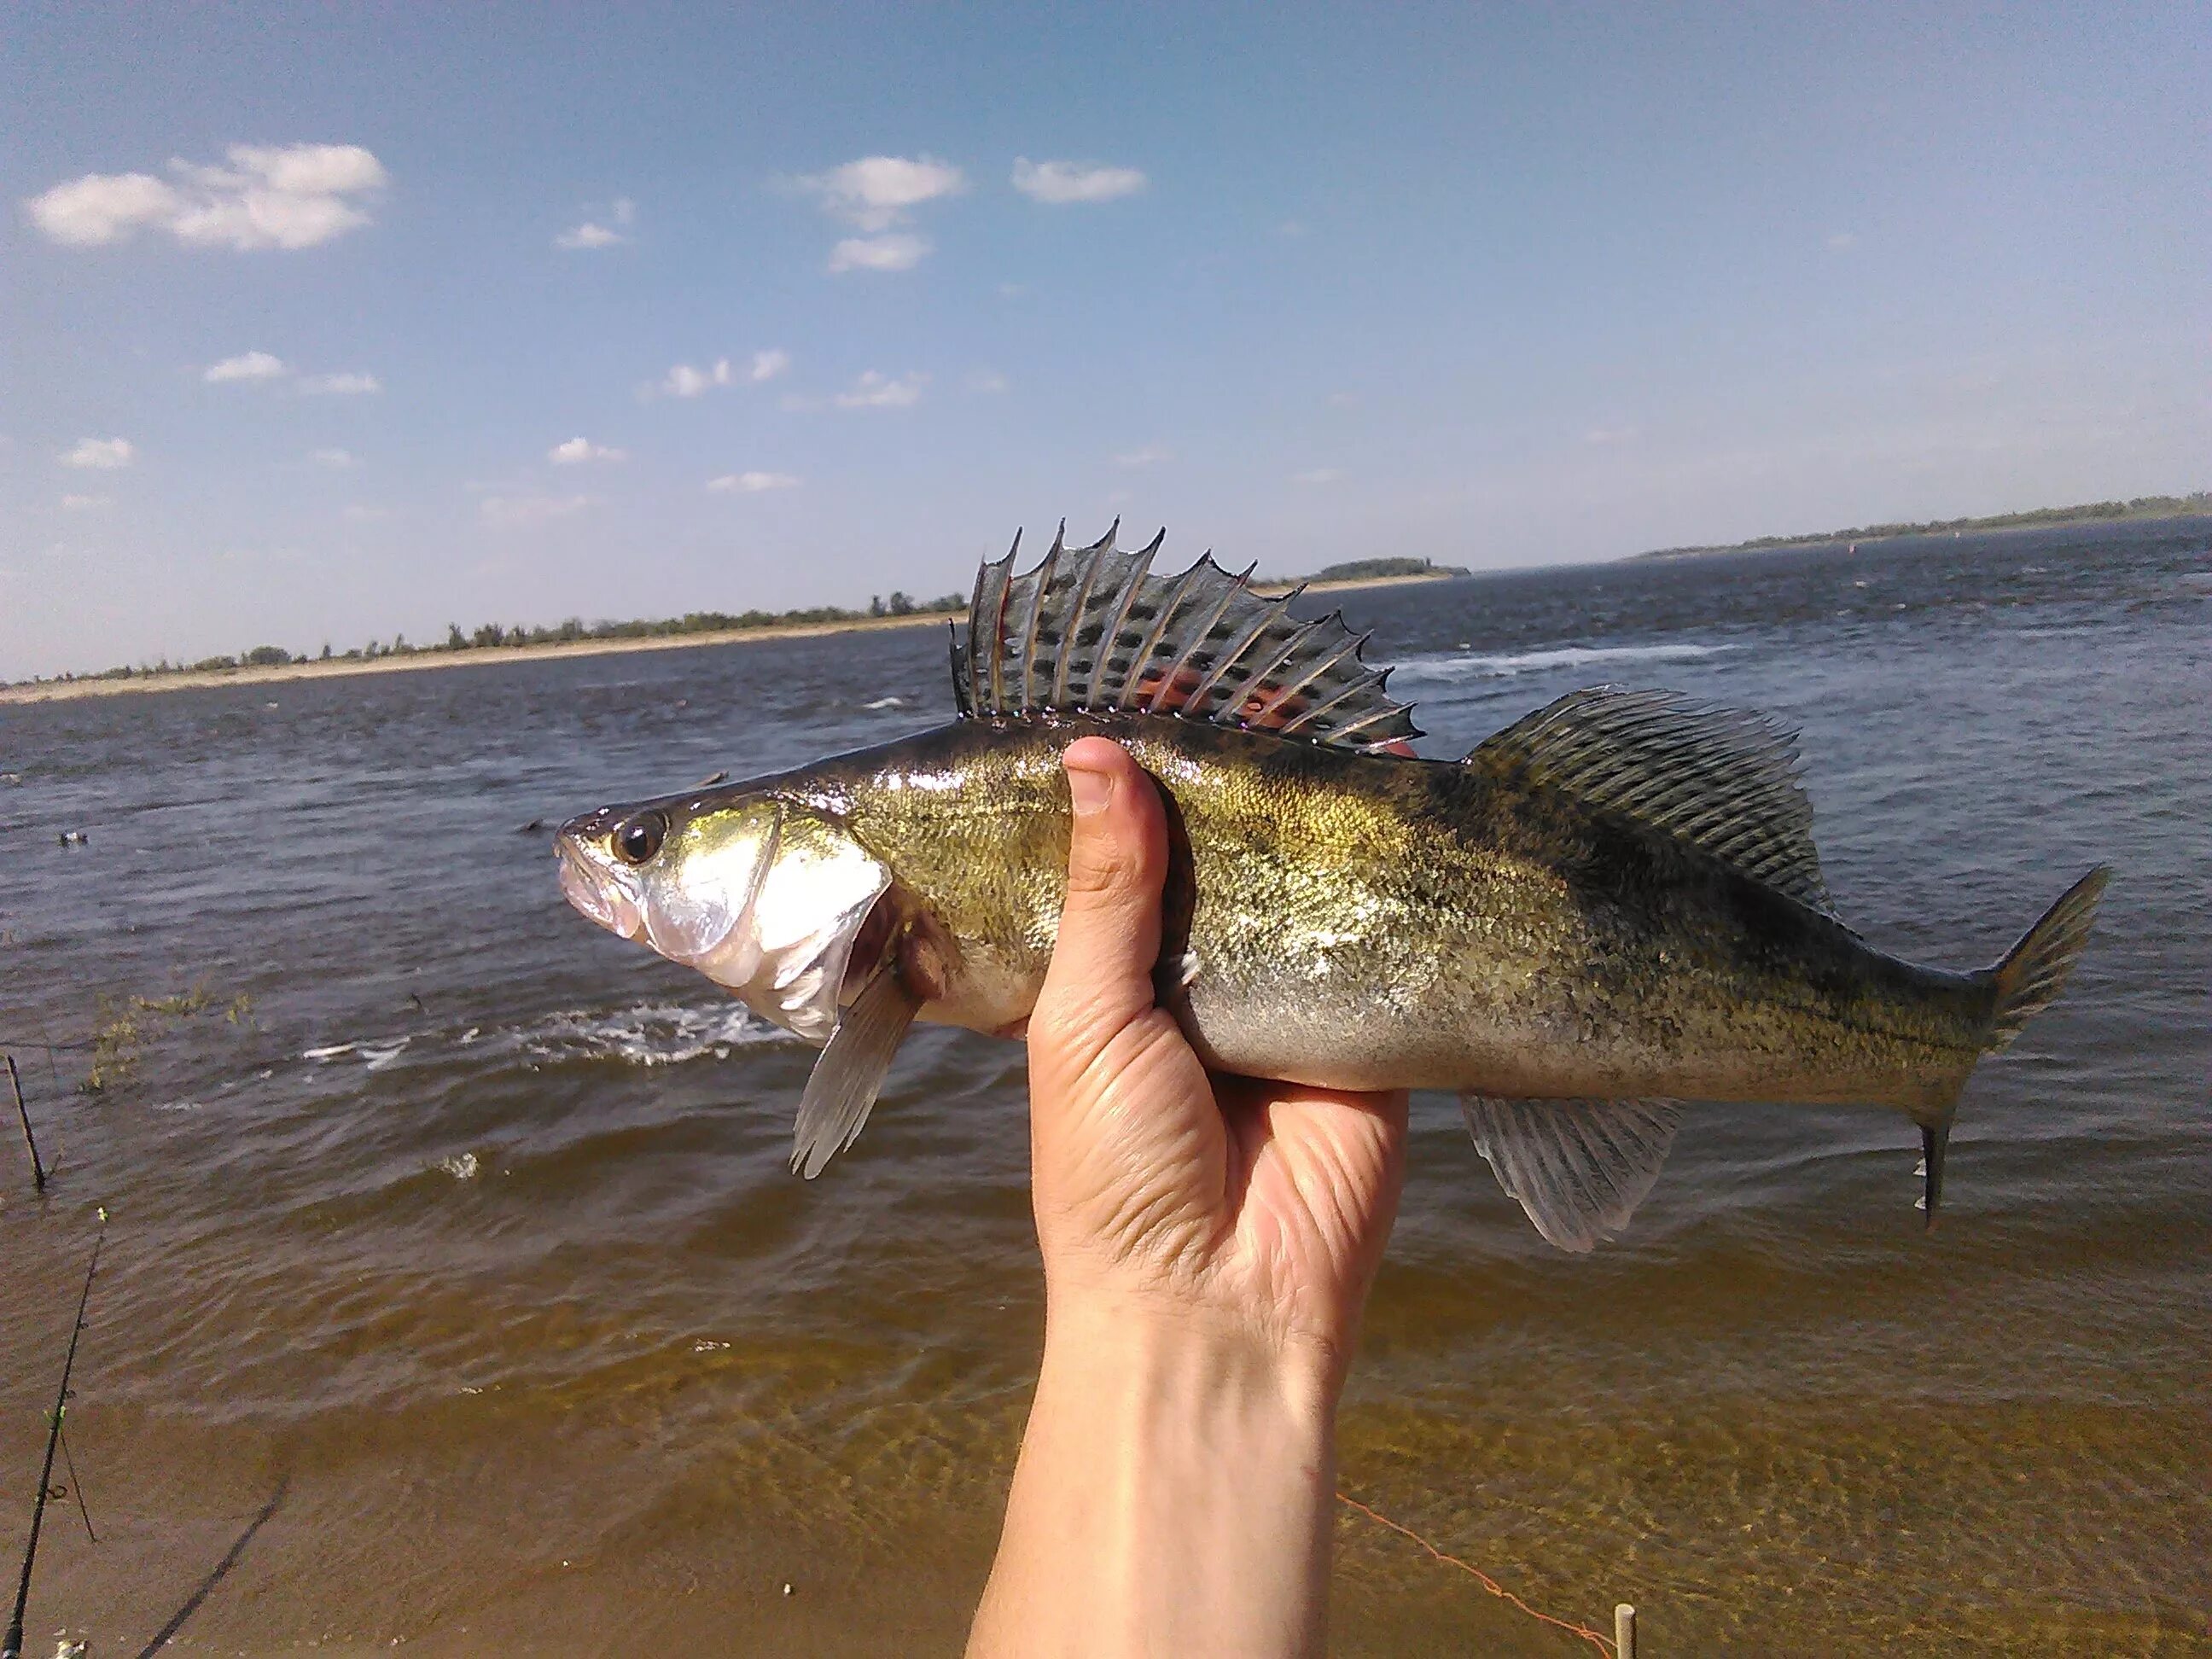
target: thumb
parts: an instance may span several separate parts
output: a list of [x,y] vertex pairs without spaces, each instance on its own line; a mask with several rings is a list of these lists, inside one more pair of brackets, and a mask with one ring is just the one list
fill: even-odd
[[1167,825],[1157,786],[1123,748],[1103,738],[1085,738],[1071,745],[1062,757],[1070,786],[1072,816],[1066,888],[1054,949],[1030,1027],[1033,1049],[1042,1038],[1068,1076],[1081,1073],[1121,1029],[1154,1006],[1152,973],[1161,944],[1160,904],[1167,864]]

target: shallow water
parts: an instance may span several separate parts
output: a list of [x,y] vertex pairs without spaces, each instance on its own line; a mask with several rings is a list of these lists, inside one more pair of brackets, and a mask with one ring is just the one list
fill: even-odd
[[[82,1040],[109,1002],[205,988],[205,1011],[149,1019],[135,1074],[96,1097],[70,1092],[91,1057],[15,1047],[57,1182],[43,1202],[0,1161],[0,1549],[17,1537],[96,1202],[114,1213],[69,1423],[103,1544],[50,1512],[32,1621],[137,1652],[277,1498],[178,1632],[216,1650],[626,1651],[656,1642],[787,1651],[951,1648],[980,1586],[1034,1368],[1041,1305],[1026,1202],[1020,1048],[943,1030],[910,1039],[863,1141],[811,1186],[785,1172],[791,1115],[812,1057],[682,971],[591,928],[560,901],[544,823],[597,802],[772,769],[926,726],[947,711],[942,635],[917,630],[59,703],[1,710],[0,1039]],[[1944,966],[1990,960],[2089,862],[2118,866],[2098,935],[2065,1000],[1972,1085],[1954,1143],[1942,1230],[1918,1231],[1911,1127],[1875,1112],[1700,1109],[1628,1238],[1589,1259],[1553,1253],[1498,1192],[1444,1097],[1416,1097],[1411,1182],[1343,1420],[1341,1486],[1552,1612],[1598,1626],[1616,1599],[1640,1605],[1652,1651],[2193,1651],[2212,1617],[2212,1112],[2206,1099],[2212,920],[2212,520],[1497,576],[1344,596],[1443,756],[1578,684],[1663,684],[1799,723],[1826,866],[1844,915],[1883,949]],[[1347,1511],[1337,1583],[1339,1651],[1589,1652]]]

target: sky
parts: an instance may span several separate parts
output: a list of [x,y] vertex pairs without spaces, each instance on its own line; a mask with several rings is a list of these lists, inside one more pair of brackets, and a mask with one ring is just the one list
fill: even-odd
[[1014,533],[1168,528],[1167,568],[1207,549],[1283,575],[1354,557],[1411,554],[1481,568],[1605,559],[1661,546],[2205,488],[2212,483],[2212,9],[2188,6],[1277,7],[52,6],[17,2],[0,28],[0,679],[246,650],[442,638],[447,628],[806,605],[962,589]]

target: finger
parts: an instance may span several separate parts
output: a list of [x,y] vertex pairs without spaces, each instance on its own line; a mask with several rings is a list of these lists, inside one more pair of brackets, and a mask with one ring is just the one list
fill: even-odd
[[1083,1070],[1118,1031],[1154,1006],[1152,972],[1161,943],[1160,905],[1167,862],[1167,824],[1156,786],[1120,744],[1089,737],[1072,744],[1063,757],[1070,785],[1072,817],[1066,890],[1054,949],[1030,1029],[1033,1048],[1042,1036],[1073,1072]]

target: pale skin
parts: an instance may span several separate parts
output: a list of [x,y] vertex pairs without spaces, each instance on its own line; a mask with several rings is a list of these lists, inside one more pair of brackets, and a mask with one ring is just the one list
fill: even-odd
[[1030,1024],[1033,1203],[1046,1279],[1046,1337],[1036,1395],[1014,1475],[999,1552],[970,1635],[969,1655],[1310,1655],[1322,1651],[1333,1498],[1334,1412],[1402,1186],[1407,1095],[1334,1091],[1209,1074],[1152,992],[1169,834],[1156,787],[1121,748],[1088,737],[1066,751],[1074,812],[1066,906],[1051,965]]

